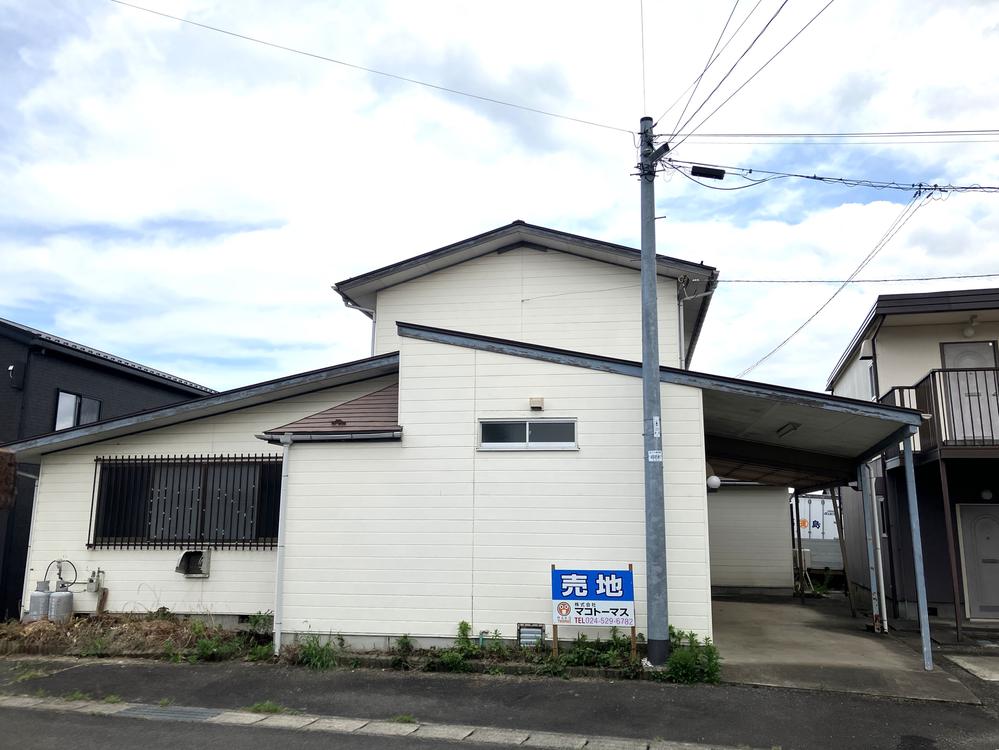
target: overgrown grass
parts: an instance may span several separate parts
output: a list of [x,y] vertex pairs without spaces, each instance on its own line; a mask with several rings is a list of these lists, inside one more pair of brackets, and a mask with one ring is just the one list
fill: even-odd
[[43,670],[33,669],[29,669],[22,671],[20,671],[14,679],[14,682],[20,683],[39,678],[47,677],[49,673]]
[[69,701],[88,701],[93,699],[90,694],[79,690],[75,690],[68,693],[63,696],[64,700]]
[[703,683],[715,684],[720,681],[721,669],[721,659],[719,651],[709,638],[702,640],[693,632],[687,632],[670,627],[670,638],[671,652],[664,670],[652,671],[649,676],[654,680],[684,684]]
[[245,709],[246,710],[253,713],[268,714],[281,714],[287,712],[287,708],[279,704],[269,700],[265,700],[253,704]]
[[400,714],[393,717],[389,720],[392,722],[404,724],[411,724],[418,723],[416,718],[410,714]]
[[103,698],[103,702],[109,704],[119,704],[122,700],[120,696],[116,694],[108,694]]

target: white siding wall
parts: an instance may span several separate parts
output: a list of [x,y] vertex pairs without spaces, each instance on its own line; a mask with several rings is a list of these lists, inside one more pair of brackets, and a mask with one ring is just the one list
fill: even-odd
[[870,371],[872,367],[872,359],[861,359],[857,355],[852,362],[845,368],[838,380],[833,386],[832,393],[836,395],[868,401],[872,399]]
[[[496,629],[513,636],[517,622],[550,622],[550,565],[615,567],[635,563],[639,618],[643,620],[645,599],[641,381],[635,378],[404,339],[400,377],[400,420],[405,432],[401,443],[293,446],[289,493],[285,630],[379,635],[452,636],[458,620],[469,620],[474,632]],[[664,385],[663,393],[671,622],[682,628],[711,635],[710,589],[701,397],[698,389]],[[545,416],[578,417],[578,452],[477,452],[477,419],[485,417],[528,417],[530,396],[545,397]]]
[[942,367],[940,343],[947,342],[996,341],[999,337],[999,322],[983,322],[976,327],[974,337],[968,338],[963,337],[962,330],[966,322],[943,325],[883,326],[877,335],[876,342],[880,387],[882,394],[893,387],[914,385],[931,371]]
[[[274,609],[274,550],[214,550],[209,579],[187,579],[174,571],[179,550],[87,550],[96,456],[261,453],[280,453],[280,449],[255,439],[254,435],[384,387],[394,376],[352,384],[44,456],[42,462],[33,516],[24,601],[50,561],[59,558],[72,560],[82,578],[98,567],[106,571],[105,584],[110,591],[107,606],[110,611],[148,611],[162,606],[181,613],[243,614]],[[96,594],[75,593],[76,611],[94,611]]]
[[[396,321],[422,324],[632,360],[641,360],[640,276],[638,271],[559,252],[518,249],[499,254],[490,254],[378,292],[376,308],[375,354],[399,349]],[[676,285],[673,279],[658,278],[660,361],[665,365],[678,365],[678,334]]]
[[719,491],[708,496],[708,507],[711,538],[710,562],[712,584],[717,587],[752,588],[793,588],[793,578],[788,495],[786,488],[733,486],[723,486]]

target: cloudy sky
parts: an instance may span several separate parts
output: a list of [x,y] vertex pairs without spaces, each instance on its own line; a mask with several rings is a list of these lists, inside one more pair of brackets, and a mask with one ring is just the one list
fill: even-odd
[[[209,31],[103,0],[0,0],[0,316],[101,348],[221,389],[368,355],[368,320],[345,308],[329,286],[334,282],[507,223],[514,218],[637,247],[640,227],[633,136],[642,113],[658,118],[699,75],[733,6],[731,2],[645,0],[645,84],[643,89],[640,2],[267,2],[252,0],[136,0],[149,8],[336,59],[610,126],[580,124],[435,91]],[[999,127],[999,2],[836,0],[817,21],[700,129],[699,134],[787,133],[980,129]],[[787,180],[726,192],[700,187],[676,173],[657,181],[658,252],[718,266],[724,279],[842,279],[854,270],[911,198],[911,194]],[[999,184],[999,138],[857,139],[853,142],[733,136],[688,139],[674,154],[679,159],[775,170],[886,180]],[[999,272],[999,194],[957,194],[924,205],[861,274],[863,278]],[[724,283],[716,294],[693,367],[734,376],[771,349],[826,300],[836,285],[765,285]],[[750,374],[756,379],[818,389],[878,293],[992,286],[997,279],[851,285],[788,346]],[[823,5],[817,0],[791,0],[692,122],[696,125],[797,32]],[[700,84],[688,114],[702,102],[783,1],[741,0],[725,37],[758,5]],[[657,128],[672,131],[686,99],[681,98]],[[747,184],[729,177],[719,187]]]

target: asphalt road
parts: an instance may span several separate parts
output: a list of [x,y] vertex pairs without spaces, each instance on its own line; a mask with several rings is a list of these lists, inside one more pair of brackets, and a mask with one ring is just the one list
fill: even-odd
[[[383,719],[409,713],[420,721],[650,739],[658,737],[673,741],[823,750],[864,747],[894,750],[996,750],[999,746],[999,720],[993,700],[979,706],[928,701],[907,701],[847,694],[728,685],[710,686],[680,686],[651,683],[402,673],[362,669],[319,672],[276,665],[235,662],[191,665],[136,660],[0,659],[0,692],[64,696],[78,690],[98,700],[113,693],[126,701],[155,704],[164,699],[177,705],[238,709],[266,699],[305,713]],[[14,736],[0,731],[0,747],[91,747],[89,735],[56,729],[51,744],[20,745],[7,739]],[[48,719],[31,719],[32,726],[46,721],[101,728],[132,719],[38,714]],[[142,723],[147,733],[172,737],[178,732],[221,732],[220,737],[235,736],[235,730]],[[324,747],[366,747],[367,739],[326,736]],[[281,732],[295,743],[313,741],[299,733]],[[426,742],[406,739],[399,747],[426,747]],[[122,737],[123,747],[140,747]],[[162,746],[142,742],[143,750]],[[382,738],[385,748],[396,741]],[[268,735],[279,730],[255,730]]]
[[442,747],[453,749],[457,746],[447,743],[403,738],[299,732],[284,730],[211,725],[202,723],[168,722],[0,708],[0,747],[39,750],[107,750],[111,749],[174,750],[185,747],[211,748],[215,750],[273,750],[278,744],[286,750],[429,750]]

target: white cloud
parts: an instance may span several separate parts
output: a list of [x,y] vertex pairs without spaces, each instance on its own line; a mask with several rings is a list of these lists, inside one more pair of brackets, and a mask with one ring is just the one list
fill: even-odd
[[[0,58],[0,69],[17,74],[20,85],[0,97],[7,126],[0,131],[0,313],[220,388],[367,355],[367,319],[343,308],[330,283],[518,219],[633,245],[639,236],[633,141],[627,134],[531,115],[384,79],[109,4],[67,4],[57,19],[10,4],[0,29],[18,55]],[[150,7],[292,46],[620,127],[637,127],[642,99],[638,3],[557,5],[382,2],[350,5],[148,0]],[[999,119],[993,49],[999,34],[999,6],[840,0],[705,126],[707,132],[786,132],[982,128]],[[902,207],[878,194],[779,181],[733,194],[707,191],[678,178],[660,183],[660,252],[718,265],[724,278],[844,278],[867,252]],[[700,143],[691,139],[676,158],[881,178],[999,183],[999,150],[994,143],[796,147]],[[996,196],[959,195],[924,207],[864,273],[871,277],[999,271]],[[829,286],[731,286],[717,292],[694,366],[733,375],[783,338],[833,291]],[[731,6],[646,3],[647,95],[649,113],[658,115],[700,71]],[[782,352],[752,374],[760,379],[818,388],[878,292],[952,287],[944,283],[851,287]],[[813,14],[818,6],[790,4],[714,99],[719,102]],[[767,0],[716,66],[720,76],[778,4]],[[698,90],[705,95],[717,81],[708,76]]]

